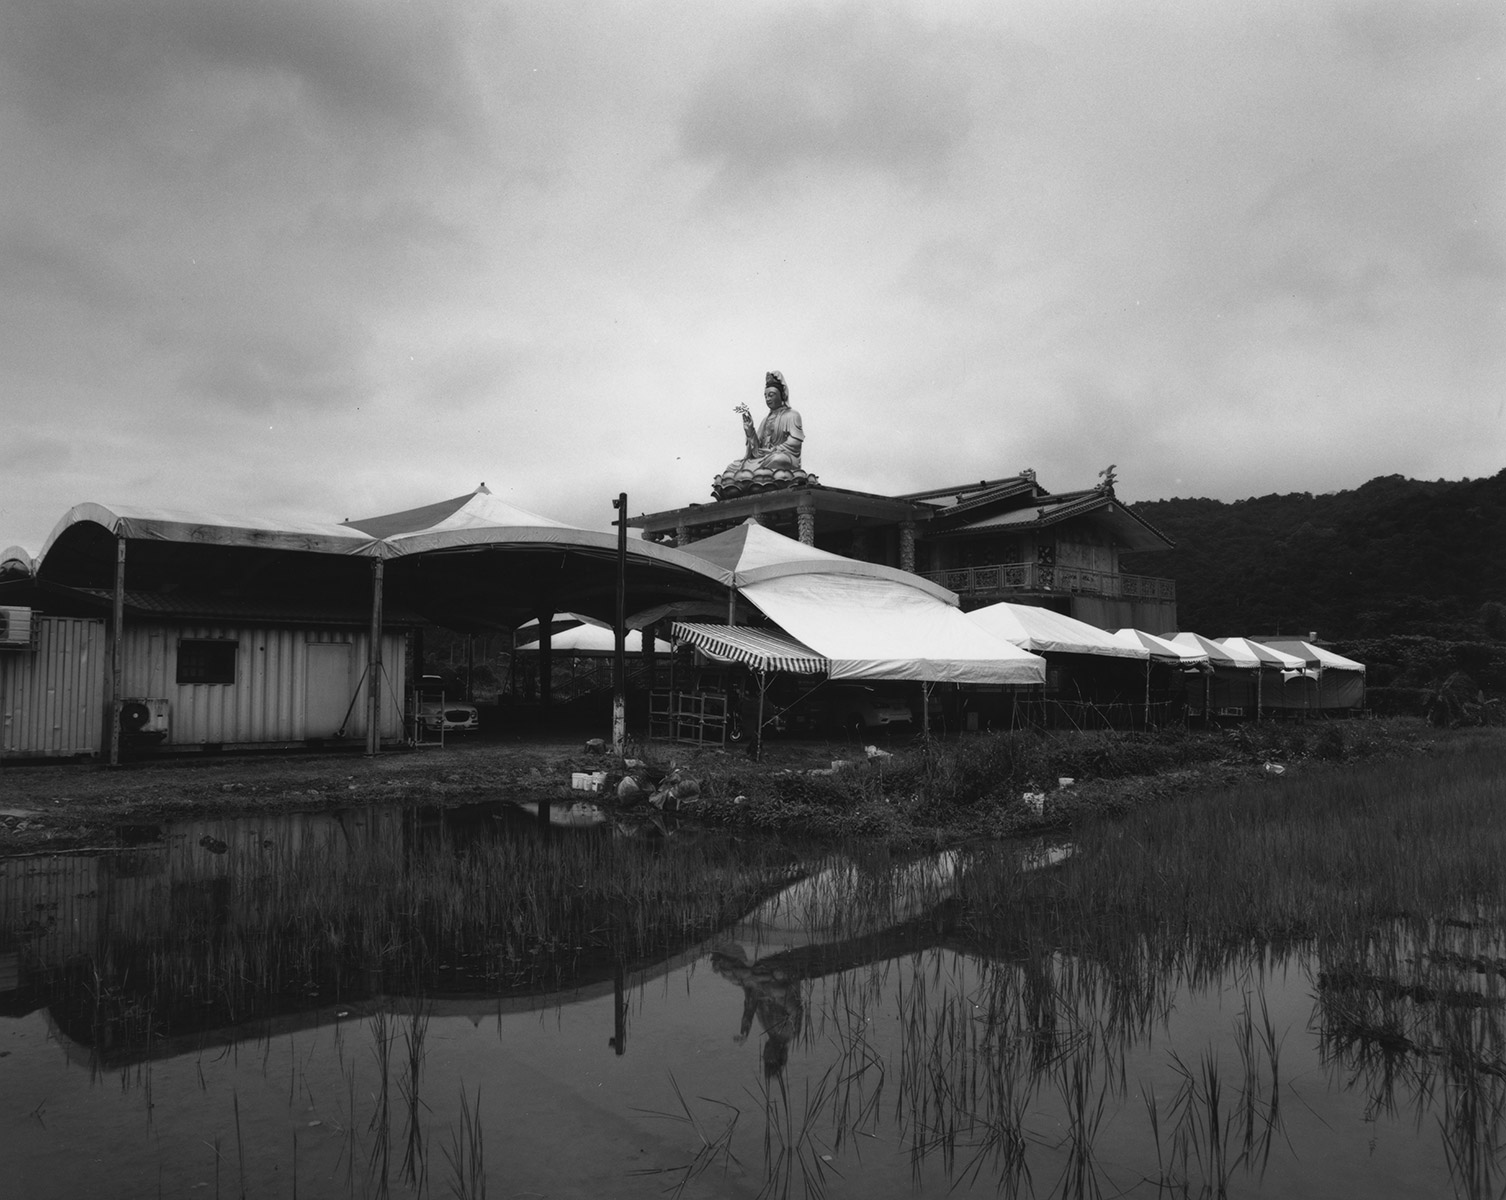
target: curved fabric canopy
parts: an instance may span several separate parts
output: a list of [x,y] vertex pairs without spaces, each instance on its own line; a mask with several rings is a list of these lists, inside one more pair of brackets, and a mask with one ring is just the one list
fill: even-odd
[[[415,509],[341,522],[284,520],[89,503],[72,508],[50,537],[32,572],[40,582],[78,588],[113,588],[117,580],[117,542],[124,540],[126,585],[136,590],[236,595],[268,603],[295,593],[348,604],[373,595],[373,562],[383,562],[386,602],[451,628],[476,631],[506,629],[558,605],[606,618],[615,608],[618,543],[617,534],[575,528],[500,500],[483,486],[471,493]],[[627,542],[625,596],[630,611],[724,598],[723,573],[699,558],[638,539]],[[22,575],[19,558],[7,574]]]
[[360,531],[335,522],[289,521],[239,515],[216,514],[140,506],[107,506],[90,502],[72,507],[53,530],[36,559],[41,566],[60,545],[67,545],[80,527],[95,526],[111,535],[135,540],[346,555],[368,555],[374,552],[373,539]]
[[35,573],[35,563],[28,551],[20,546],[10,546],[0,552],[0,577],[29,577]]
[[1147,648],[1122,641],[1096,627],[1042,607],[1003,602],[969,612],[966,618],[990,635],[1023,649],[1036,653],[1072,653],[1136,659],[1143,662],[1151,656]]
[[958,603],[956,594],[912,572],[849,558],[807,545],[766,528],[750,518],[742,524],[711,537],[690,543],[678,552],[699,559],[718,572],[722,583],[738,587],[793,575],[824,574],[888,581],[925,593],[952,606]]
[[[617,534],[573,527],[497,498],[484,485],[472,494],[420,508],[345,522],[345,526],[380,539],[373,551],[388,559],[438,551],[514,547],[575,549],[617,555]],[[695,557],[640,539],[630,539],[626,547],[628,559],[638,562],[650,561],[683,570],[720,582],[720,574]]]
[[1045,660],[985,633],[954,607],[905,582],[842,574],[807,573],[789,575],[741,585],[742,594],[781,628],[829,660],[832,679],[856,678],[1015,685],[1042,684],[1045,677]]

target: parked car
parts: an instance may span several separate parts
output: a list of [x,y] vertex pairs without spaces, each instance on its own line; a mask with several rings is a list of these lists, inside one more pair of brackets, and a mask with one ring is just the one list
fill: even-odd
[[458,690],[452,694],[446,687],[446,681],[436,675],[424,675],[420,684],[417,711],[417,718],[423,729],[429,732],[450,732],[476,730],[479,726],[479,713],[477,707],[458,698]]
[[832,700],[834,722],[838,727],[856,732],[863,732],[896,724],[909,724],[914,718],[910,705],[904,699],[883,692],[872,685],[834,685]]

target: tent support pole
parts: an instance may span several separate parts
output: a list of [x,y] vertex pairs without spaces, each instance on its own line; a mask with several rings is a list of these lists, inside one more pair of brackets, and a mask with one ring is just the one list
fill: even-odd
[[552,626],[554,615],[552,599],[536,613],[540,631],[538,644],[537,681],[540,719],[546,719],[551,710],[553,667]]
[[625,753],[626,733],[626,674],[625,641],[626,544],[627,532],[626,515],[627,495],[624,491],[612,503],[617,512],[617,566],[614,625],[613,700],[612,741],[613,753],[620,757]]
[[381,655],[383,588],[384,582],[384,560],[378,557],[373,560],[372,600],[368,655],[367,677],[368,695],[368,714],[366,736],[366,754],[373,755],[380,751],[381,689],[380,685],[382,660]]
[[116,549],[116,565],[112,609],[112,647],[111,652],[112,680],[108,762],[111,767],[120,765],[120,750],[124,652],[123,641],[126,540],[124,533],[118,533]]
[[768,684],[768,677],[766,672],[761,669],[757,671],[758,691],[757,721],[753,736],[753,756],[755,761],[760,761],[763,744],[763,731],[765,696]]
[[1151,727],[1151,660],[1147,657],[1145,680],[1145,728],[1148,732]]

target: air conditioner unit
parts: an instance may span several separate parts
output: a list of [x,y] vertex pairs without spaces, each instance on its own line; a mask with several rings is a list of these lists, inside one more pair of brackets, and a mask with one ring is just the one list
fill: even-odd
[[33,643],[33,610],[27,607],[0,606],[0,648],[30,648]]
[[170,701],[165,698],[133,699],[123,701],[121,712],[121,730],[124,735],[155,740],[165,740],[170,730]]

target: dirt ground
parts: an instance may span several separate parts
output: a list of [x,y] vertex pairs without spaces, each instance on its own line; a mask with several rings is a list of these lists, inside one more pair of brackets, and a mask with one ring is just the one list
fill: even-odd
[[[524,802],[586,798],[570,788],[572,773],[607,770],[609,777],[623,773],[620,758],[588,748],[589,732],[534,733],[505,737],[452,736],[443,744],[391,750],[370,758],[360,751],[165,755],[112,767],[94,762],[26,763],[0,762],[0,855],[117,845],[119,826],[166,822],[204,814],[237,815],[260,812],[313,811],[377,802],[421,803],[442,806],[506,799]],[[856,747],[812,742],[770,742],[760,764],[768,771],[828,766],[834,757],[850,756]],[[633,751],[660,769],[677,767],[694,776],[697,762],[709,757],[748,763],[744,750],[653,743]]]

